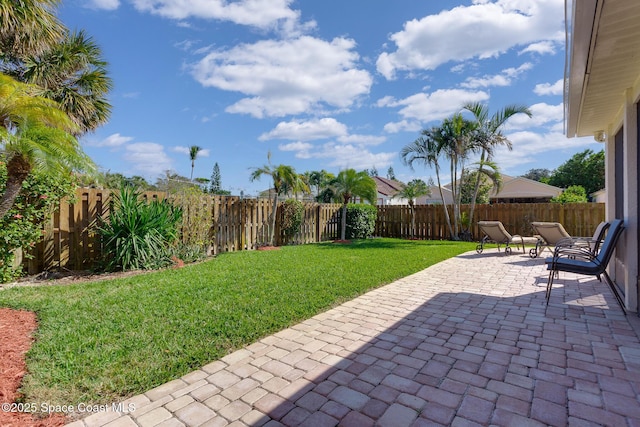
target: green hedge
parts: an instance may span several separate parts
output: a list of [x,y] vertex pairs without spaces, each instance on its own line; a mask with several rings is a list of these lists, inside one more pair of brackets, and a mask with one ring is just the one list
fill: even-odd
[[347,213],[346,236],[347,239],[358,239],[370,237],[373,235],[375,228],[375,224],[377,216],[377,207],[372,205],[360,204],[349,204],[347,207]]

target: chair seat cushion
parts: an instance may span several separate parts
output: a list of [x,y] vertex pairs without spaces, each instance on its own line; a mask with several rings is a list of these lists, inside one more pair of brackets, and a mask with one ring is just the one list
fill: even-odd
[[557,269],[561,271],[570,272],[578,274],[593,275],[597,275],[604,271],[604,267],[598,261],[589,261],[577,259],[565,258],[555,258],[555,269],[554,266],[554,257],[545,258],[545,262],[547,265],[547,270]]

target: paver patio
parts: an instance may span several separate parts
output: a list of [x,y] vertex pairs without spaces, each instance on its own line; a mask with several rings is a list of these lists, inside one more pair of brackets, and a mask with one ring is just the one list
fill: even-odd
[[114,411],[97,413],[68,425],[73,427],[178,426],[394,426],[537,426],[594,425],[640,426],[640,345],[635,314],[623,315],[606,285],[588,277],[562,273],[554,286],[548,309],[545,305],[546,272],[543,260],[516,253],[508,257],[491,249],[481,254],[469,253],[453,258],[373,291],[251,345],[177,379],[123,402],[133,410],[127,413]]

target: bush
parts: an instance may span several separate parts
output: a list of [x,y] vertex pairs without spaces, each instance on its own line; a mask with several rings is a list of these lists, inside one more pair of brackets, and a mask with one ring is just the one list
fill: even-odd
[[172,245],[178,239],[178,226],[182,217],[182,210],[175,207],[166,200],[146,202],[140,198],[140,192],[124,185],[118,193],[112,193],[112,203],[108,219],[99,226],[98,231],[102,238],[104,262],[106,270],[152,269],[164,267],[173,263],[172,259],[173,251]]
[[[22,189],[13,206],[4,218],[0,218],[0,283],[8,282],[22,275],[22,266],[13,266],[15,251],[23,247],[25,257],[31,258],[28,249],[36,244],[42,237],[42,226],[44,222],[50,219],[53,212],[53,208],[58,205],[61,199],[65,197],[71,197],[75,196],[76,182],[74,175],[58,176],[50,176],[36,170],[23,182]],[[6,164],[0,158],[0,194],[4,193],[7,177]]]
[[346,239],[354,239],[371,237],[374,233],[377,214],[377,207],[372,205],[358,204],[347,204]]
[[570,203],[579,203],[588,202],[587,196],[584,187],[577,185],[572,185],[566,189],[558,196],[551,199],[551,203],[563,203],[561,204]]
[[304,213],[304,204],[298,200],[292,199],[287,199],[282,205],[280,228],[284,234],[287,241],[292,238],[295,234],[299,232],[303,219]]
[[210,249],[214,244],[215,231],[213,221],[213,201],[211,195],[203,194],[198,188],[188,188],[170,197],[173,204],[180,207],[182,211],[182,218],[180,227],[178,251],[174,255],[186,262],[196,261],[205,258]]

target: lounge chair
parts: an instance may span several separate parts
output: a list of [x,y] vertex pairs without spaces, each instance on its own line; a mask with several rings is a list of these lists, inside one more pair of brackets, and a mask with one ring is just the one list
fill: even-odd
[[561,240],[555,245],[554,256],[563,256],[568,257],[583,256],[585,249],[593,257],[597,256],[601,245],[610,226],[610,222],[602,221],[596,228],[593,235],[589,237],[573,237]]
[[538,239],[535,248],[530,249],[529,254],[532,258],[538,257],[546,249],[553,253],[553,249],[558,243],[567,239],[571,239],[571,237],[564,228],[561,223],[555,222],[532,222],[531,225],[534,231],[534,234],[538,236]]
[[547,305],[549,301],[554,277],[558,275],[560,271],[600,277],[602,275],[612,291],[620,307],[626,316],[626,313],[622,299],[617,290],[615,285],[606,271],[607,267],[620,236],[624,229],[623,220],[616,219],[611,222],[609,229],[600,249],[596,256],[592,255],[590,250],[585,249],[582,254],[582,257],[570,257],[556,256],[545,259],[549,273],[546,295]]
[[482,253],[484,248],[485,243],[496,243],[498,246],[498,251],[500,251],[500,245],[505,244],[505,254],[511,254],[511,249],[510,244],[515,244],[517,249],[521,244],[524,253],[524,238],[519,235],[512,235],[508,233],[503,225],[500,221],[479,221],[478,224],[480,230],[484,235],[480,242],[476,248],[477,253]]

